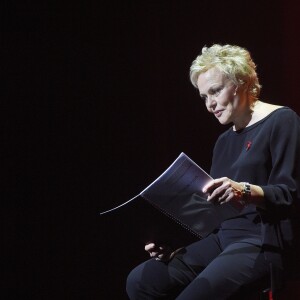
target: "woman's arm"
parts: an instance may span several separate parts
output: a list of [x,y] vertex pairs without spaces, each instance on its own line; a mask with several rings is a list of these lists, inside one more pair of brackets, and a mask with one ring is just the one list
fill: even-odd
[[[256,153],[252,147],[251,157],[243,154],[238,157],[239,161],[234,161],[235,167],[241,166],[241,170],[231,168],[231,174],[238,174],[239,177],[232,178],[225,177],[224,167],[230,168],[226,162],[228,154],[223,152],[221,144],[225,142],[227,137],[220,141],[217,148],[218,152],[214,154],[215,160],[214,171],[220,174],[214,181],[207,185],[205,190],[209,195],[208,200],[220,203],[231,201],[238,203],[246,201],[266,210],[271,211],[275,210],[280,213],[282,209],[290,209],[295,200],[300,198],[300,127],[299,118],[296,113],[289,109],[284,109],[274,118],[271,123],[266,124],[265,130],[260,130],[256,142]],[[250,196],[245,199],[244,194],[244,180],[249,182],[250,186]],[[263,166],[255,165],[262,157],[266,160],[261,162]],[[253,160],[254,165],[249,165]],[[249,172],[245,166],[249,166]],[[242,177],[242,181],[236,179]],[[256,182],[251,181],[255,178]]]
[[249,190],[245,187],[246,183],[242,182],[237,182],[230,179],[226,177],[222,177],[214,180],[204,187],[203,192],[209,194],[207,201],[211,201],[215,203],[222,204],[226,203],[230,201],[236,202],[238,204],[253,204],[261,208],[265,208],[264,196],[264,192],[262,188],[258,185],[248,184]]

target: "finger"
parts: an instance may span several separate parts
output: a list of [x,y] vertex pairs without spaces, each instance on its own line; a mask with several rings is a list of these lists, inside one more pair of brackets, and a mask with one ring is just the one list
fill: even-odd
[[205,186],[202,190],[204,193],[210,192],[210,191],[215,189],[219,184],[219,180],[217,179],[216,179],[210,182],[206,185]]
[[155,248],[155,244],[153,243],[148,243],[150,244],[146,244],[144,249],[146,250],[144,251],[148,251],[148,252],[154,249]]
[[232,194],[233,194],[233,190],[232,189],[229,185],[230,184],[226,184],[225,186],[224,184],[225,191],[226,192],[222,191],[223,193],[222,195],[218,197],[218,202],[223,202],[226,198]]
[[232,193],[228,195],[224,200],[220,202],[220,205],[230,202],[234,197]]
[[217,187],[212,193],[212,194],[208,196],[207,201],[211,201],[214,200],[218,202],[224,198],[225,197],[227,197],[228,193],[227,189],[231,188],[230,187],[230,183],[228,182],[224,182],[221,186]]
[[228,178],[224,177],[216,179],[215,179],[210,182],[206,185],[205,186],[202,191],[205,193],[215,189],[216,188],[223,184],[224,181],[228,180]]
[[162,261],[166,261],[170,260],[171,256],[171,252],[166,252],[168,253],[161,253],[157,255],[155,259],[158,260]]
[[202,191],[204,192],[202,193],[206,193],[208,190],[212,189],[211,188],[214,184],[214,180],[211,181],[203,187]]
[[153,257],[158,257],[158,252],[152,251],[153,252],[149,252],[150,257],[155,258]]

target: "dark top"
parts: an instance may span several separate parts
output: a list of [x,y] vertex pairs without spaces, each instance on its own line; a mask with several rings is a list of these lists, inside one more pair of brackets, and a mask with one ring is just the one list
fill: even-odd
[[[297,114],[289,108],[283,107],[276,110],[258,122],[239,131],[235,131],[231,128],[224,132],[218,139],[214,148],[211,172],[213,178],[227,177],[238,182],[247,182],[263,187],[266,206],[265,211],[252,205],[245,207],[239,216],[222,223],[219,232],[226,240],[255,240],[262,244],[266,251],[274,254],[279,249],[283,249],[286,243],[290,244],[293,240],[292,221],[296,206],[300,199],[300,120]],[[280,256],[277,255],[279,264],[281,264]]]

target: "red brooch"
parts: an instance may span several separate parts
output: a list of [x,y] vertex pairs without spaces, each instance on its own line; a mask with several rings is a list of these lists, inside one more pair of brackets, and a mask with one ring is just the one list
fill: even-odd
[[251,141],[247,141],[246,146],[246,150],[247,152],[250,148],[252,144],[252,142]]

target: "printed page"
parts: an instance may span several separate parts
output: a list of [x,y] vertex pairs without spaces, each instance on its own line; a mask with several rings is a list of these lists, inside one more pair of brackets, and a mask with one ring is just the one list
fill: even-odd
[[[114,211],[124,212],[129,217],[134,218],[138,225],[139,229],[146,239],[167,240],[168,236],[174,245],[184,236],[184,231],[189,231],[190,235],[198,238],[202,238],[206,236],[219,226],[222,221],[237,216],[242,206],[233,207],[230,203],[220,205],[216,205],[207,201],[207,196],[202,191],[203,187],[210,181],[214,179],[208,174],[184,153],[181,153],[173,163],[155,180],[139,194],[118,206],[103,212],[99,215],[105,215]],[[155,210],[151,210],[148,206],[140,203],[142,199],[146,200]],[[153,212],[157,210],[158,214]]]
[[213,180],[210,176],[184,153],[181,153],[178,157],[168,169],[152,183],[139,194],[153,205],[182,226],[198,235],[201,238],[207,235],[219,226],[223,220],[236,216],[240,211],[229,204],[216,205],[206,201],[207,197],[202,191],[203,187],[210,181]]

